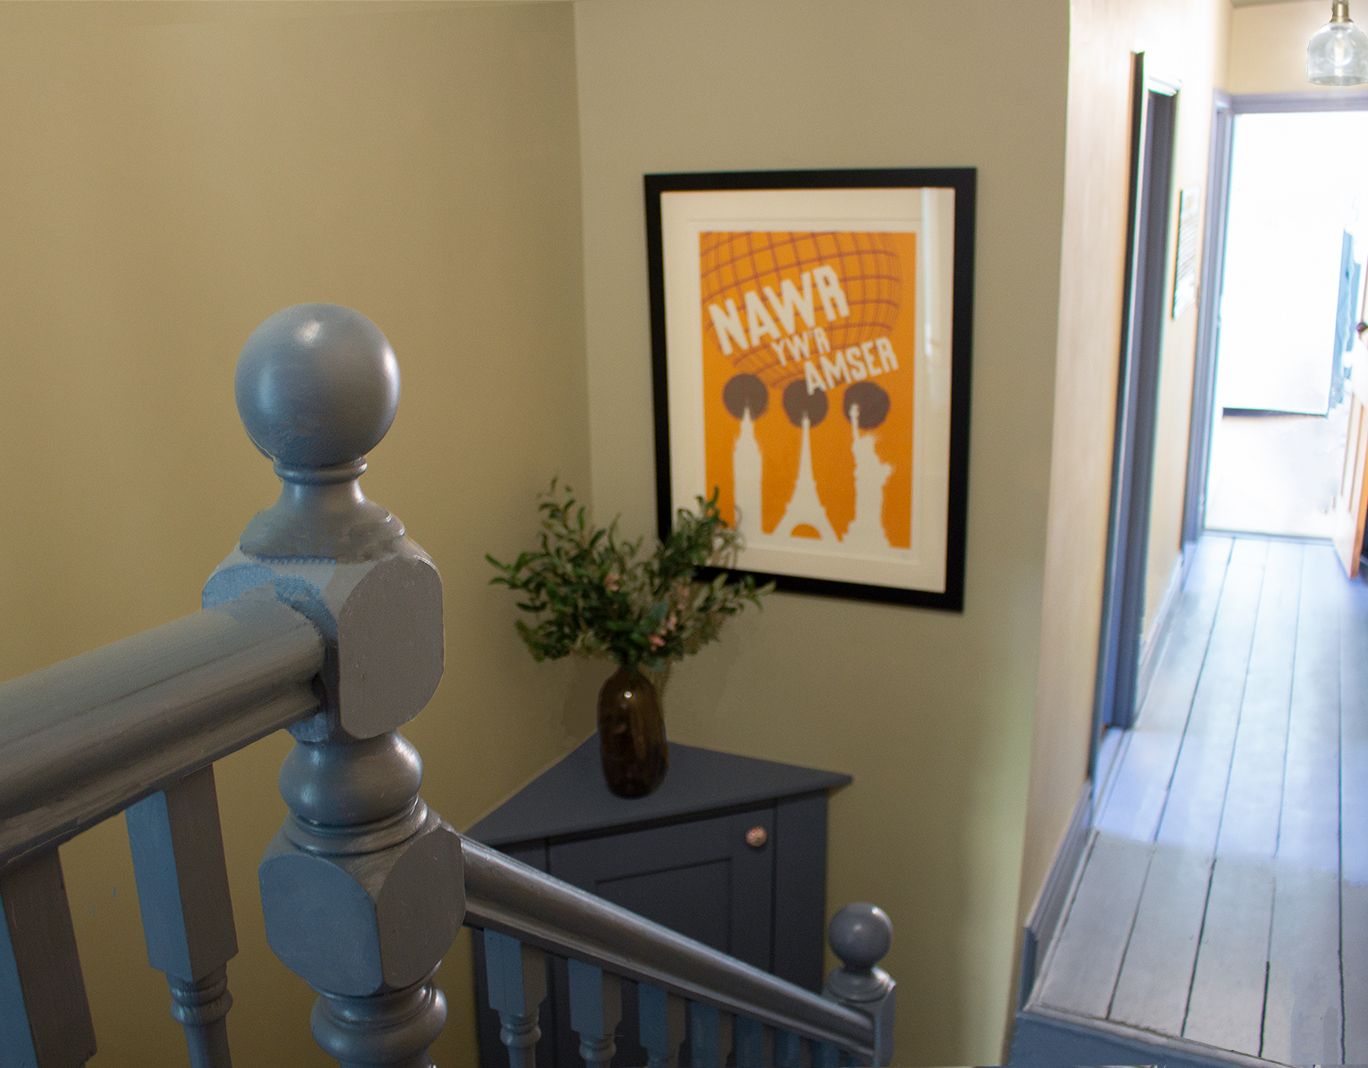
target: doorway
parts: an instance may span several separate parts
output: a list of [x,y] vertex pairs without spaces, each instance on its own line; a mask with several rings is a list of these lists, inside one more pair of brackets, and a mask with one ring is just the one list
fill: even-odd
[[1368,230],[1368,112],[1247,112],[1235,115],[1227,208],[1226,245],[1219,294],[1216,384],[1207,493],[1206,529],[1325,539],[1331,536],[1347,425],[1347,384],[1354,370],[1356,327],[1363,313],[1363,272]]
[[1193,406],[1192,444],[1184,541],[1192,545],[1204,530],[1322,539],[1337,538],[1344,521],[1346,439],[1355,387],[1364,388],[1368,368],[1355,328],[1368,314],[1364,301],[1368,240],[1368,92],[1329,96],[1309,93],[1228,98],[1218,102],[1213,140],[1206,265]]

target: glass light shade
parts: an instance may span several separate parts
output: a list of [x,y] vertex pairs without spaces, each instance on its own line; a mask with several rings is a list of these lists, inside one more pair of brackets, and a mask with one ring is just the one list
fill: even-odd
[[1307,48],[1307,76],[1314,85],[1354,85],[1368,83],[1368,36],[1348,18],[1348,0],[1336,0],[1332,7],[1332,19],[1312,36]]

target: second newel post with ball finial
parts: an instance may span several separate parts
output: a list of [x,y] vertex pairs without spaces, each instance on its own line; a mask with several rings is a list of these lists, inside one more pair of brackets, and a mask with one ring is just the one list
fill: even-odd
[[343,1065],[428,1068],[428,1049],[443,1027],[447,1006],[432,977],[462,923],[464,900],[460,838],[419,796],[423,768],[417,752],[397,731],[423,708],[436,689],[443,667],[442,590],[436,567],[393,515],[364,497],[359,485],[367,454],[386,434],[396,410],[400,383],[394,354],[378,327],[356,311],[333,305],[307,303],[270,316],[247,340],[236,370],[236,397],[242,420],[254,444],[272,459],[283,486],[278,502],[251,520],[236,551],[217,569],[204,589],[205,607],[231,601],[254,587],[272,586],[277,597],[314,621],[327,647],[318,712],[291,729],[295,744],[280,773],[280,788],[290,812],[260,865],[259,878],[267,937],[275,954],[318,992],[311,1027],[320,1046]]

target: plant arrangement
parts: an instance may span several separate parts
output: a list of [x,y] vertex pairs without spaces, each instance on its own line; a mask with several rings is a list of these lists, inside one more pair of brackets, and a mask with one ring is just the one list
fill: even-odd
[[553,482],[537,501],[541,524],[538,547],[506,563],[488,554],[487,559],[499,572],[491,581],[521,594],[518,607],[534,618],[517,620],[516,628],[536,660],[558,659],[573,653],[609,655],[622,668],[658,672],[715,639],[727,618],[760,601],[773,585],[758,586],[750,576],[729,583],[725,574],[699,582],[698,569],[733,563],[742,536],[725,523],[718,511],[716,491],[709,499],[698,497],[696,510],[679,509],[672,532],[648,555],[642,555],[643,539],[622,539],[616,518],[606,527],[592,525],[586,507],[575,498],[572,488]]

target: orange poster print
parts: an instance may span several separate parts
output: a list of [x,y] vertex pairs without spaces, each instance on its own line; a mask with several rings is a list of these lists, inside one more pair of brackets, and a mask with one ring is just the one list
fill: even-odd
[[747,546],[792,545],[864,556],[908,550],[912,543],[913,445],[917,324],[917,234],[910,232],[703,231],[698,235],[704,441],[706,484],[718,488],[721,514],[745,534]]

